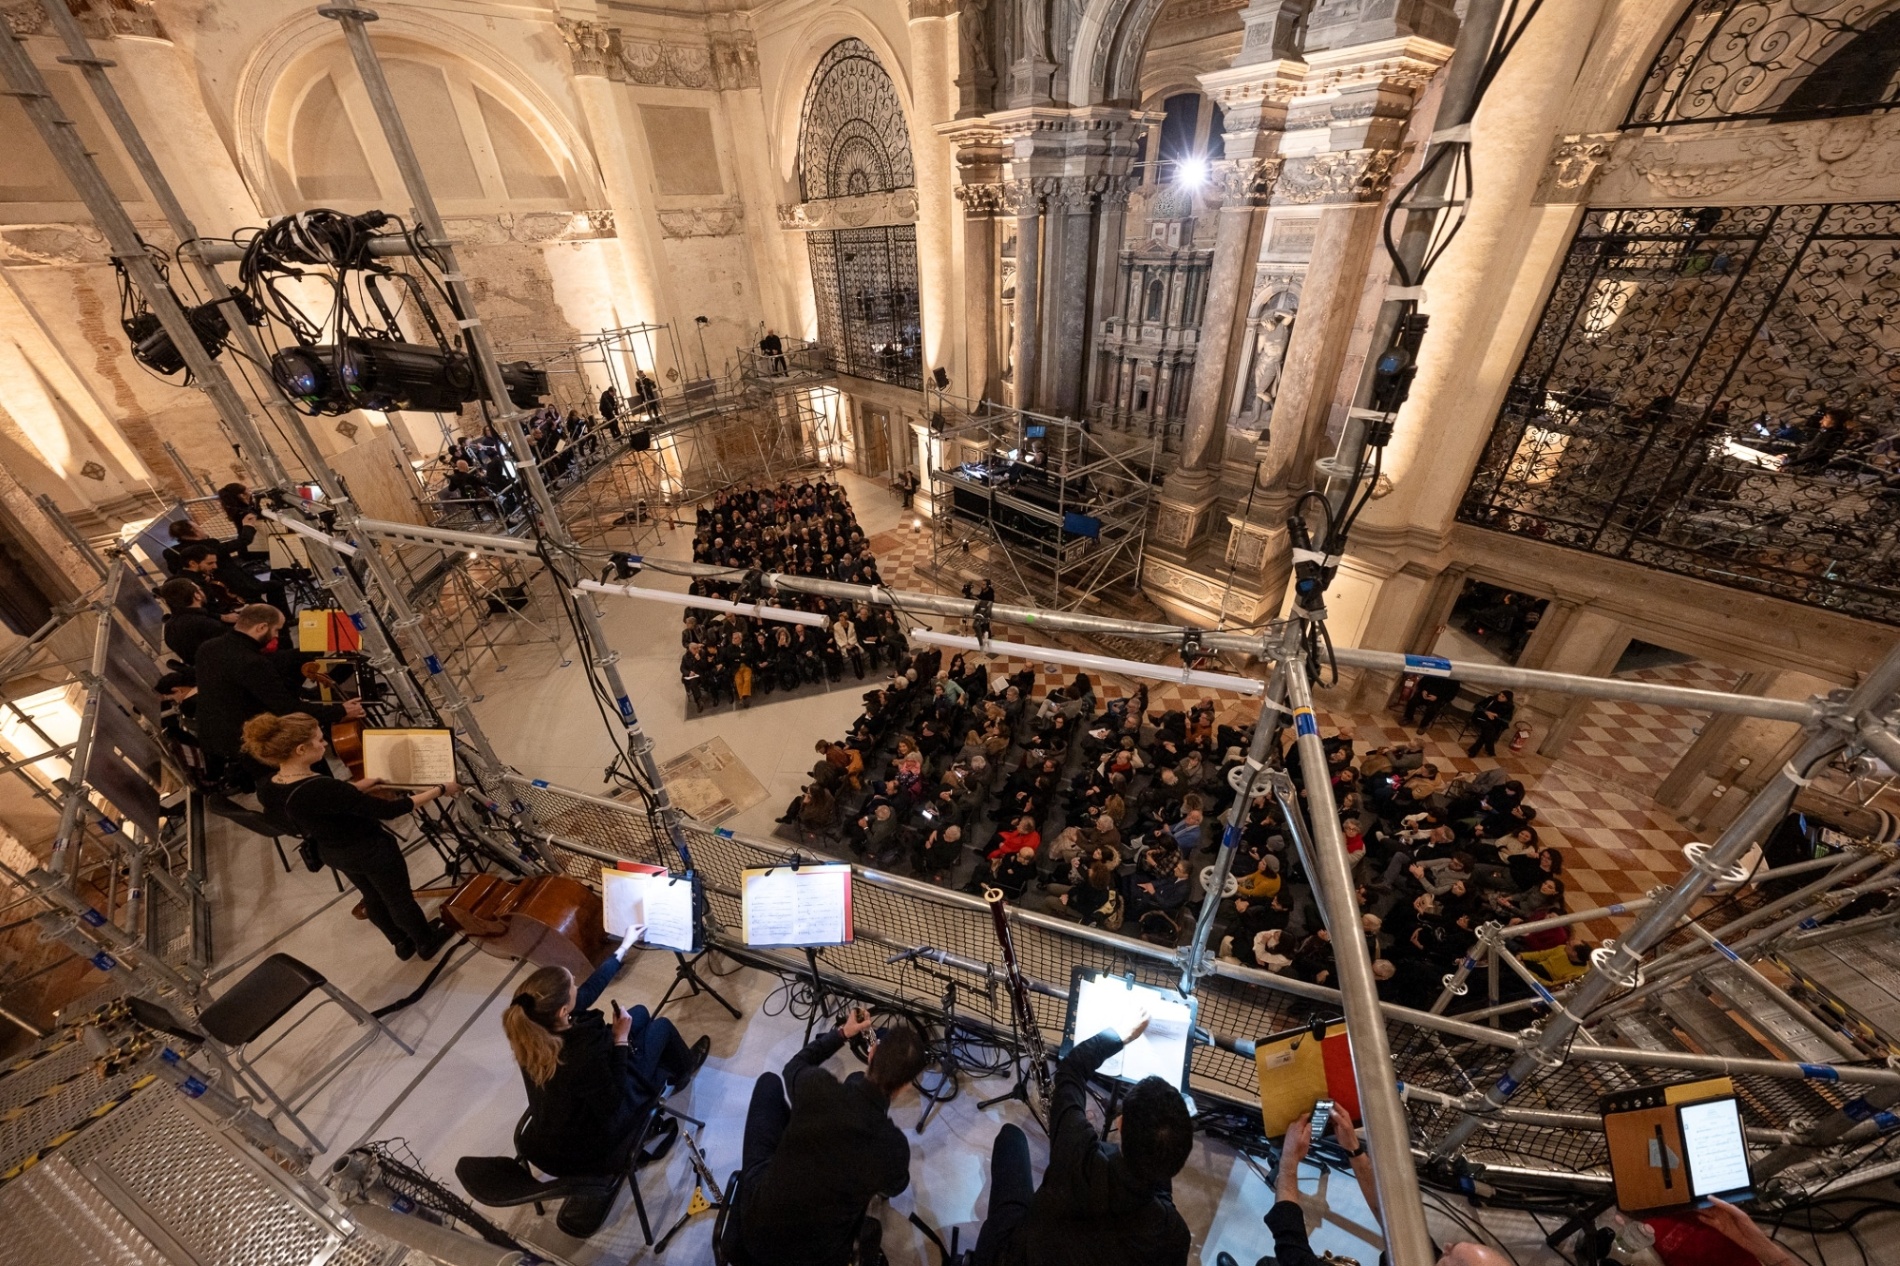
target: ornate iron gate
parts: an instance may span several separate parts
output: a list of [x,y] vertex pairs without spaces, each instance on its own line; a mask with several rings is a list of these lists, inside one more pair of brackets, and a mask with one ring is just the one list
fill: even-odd
[[917,285],[916,237],[913,225],[809,233],[810,260],[822,341],[834,349],[835,366],[843,373],[921,388],[921,340]]
[[1845,613],[1900,625],[1900,275],[1900,204],[1825,205],[1589,211],[1584,217],[1458,512],[1460,521]]

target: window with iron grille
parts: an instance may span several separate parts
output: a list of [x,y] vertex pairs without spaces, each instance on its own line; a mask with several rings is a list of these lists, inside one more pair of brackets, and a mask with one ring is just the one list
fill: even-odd
[[1900,103],[1900,6],[1876,0],[1695,0],[1684,12],[1657,55],[1623,126],[1637,128],[1713,123],[1749,119],[1787,120],[1846,116],[1887,109]]
[[[806,234],[822,343],[830,348],[839,372],[921,389],[921,337],[914,224],[897,224]],[[914,187],[914,172],[907,128],[894,85],[871,49],[860,40],[846,39],[833,46],[820,61],[807,94],[800,130],[800,188],[807,201],[858,197]]]
[[1865,618],[1900,623],[1900,203],[1587,211],[1459,508],[1462,522]]

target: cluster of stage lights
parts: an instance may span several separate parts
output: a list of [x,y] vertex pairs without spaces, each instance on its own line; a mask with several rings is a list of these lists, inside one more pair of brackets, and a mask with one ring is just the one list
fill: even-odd
[[[1264,680],[1071,651],[1060,648],[1023,644],[949,633],[918,627],[911,630],[908,637],[915,644],[1028,660],[1256,696],[1265,690]],[[674,591],[582,579],[577,585],[575,593],[603,594],[651,601],[684,608],[706,610],[820,628],[830,625],[828,616],[760,603],[744,603]]]

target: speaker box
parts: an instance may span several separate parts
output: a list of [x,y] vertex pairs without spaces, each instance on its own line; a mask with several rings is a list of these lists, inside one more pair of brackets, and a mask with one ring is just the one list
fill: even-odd
[[630,447],[632,451],[640,452],[650,450],[652,446],[651,434],[649,429],[641,429],[630,433]]

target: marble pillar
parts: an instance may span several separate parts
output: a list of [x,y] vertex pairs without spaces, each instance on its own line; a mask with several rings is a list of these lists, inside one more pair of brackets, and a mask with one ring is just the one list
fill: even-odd
[[999,343],[1001,293],[997,268],[1000,243],[999,217],[1006,212],[1007,197],[1002,178],[1002,139],[997,130],[980,120],[960,120],[938,126],[937,130],[953,148],[956,183],[952,191],[962,208],[955,245],[962,290],[950,368],[953,392],[967,400],[1001,399],[1001,372],[1007,358]]
[[938,131],[939,125],[950,122],[957,112],[958,47],[953,24],[954,0],[909,0],[909,26],[913,88],[910,134],[918,202],[916,241],[924,376],[927,381],[933,369],[941,366],[954,372],[960,341],[955,335],[955,312],[964,297],[954,267],[953,151],[951,142]]
[[1184,524],[1185,538],[1160,543],[1180,557],[1202,536],[1215,501],[1236,364],[1242,344],[1271,191],[1280,171],[1279,143],[1287,106],[1305,75],[1304,62],[1280,58],[1201,75],[1203,90],[1225,111],[1225,159],[1216,165],[1214,176],[1219,205],[1214,252],[1201,321],[1178,465],[1164,484],[1163,498],[1184,515],[1171,518],[1171,523]]
[[1022,179],[1010,181],[1006,192],[1008,212],[1016,218],[1015,261],[1016,265],[1014,345],[1012,355],[1013,404],[1018,409],[1033,410],[1041,407],[1038,378],[1041,302],[1041,212],[1043,196],[1032,180]]

